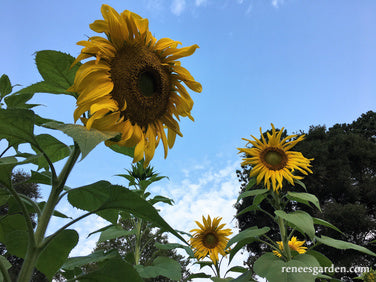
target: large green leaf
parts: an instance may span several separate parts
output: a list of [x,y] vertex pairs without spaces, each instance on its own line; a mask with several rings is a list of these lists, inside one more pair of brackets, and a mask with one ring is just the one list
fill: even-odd
[[241,275],[233,280],[231,281],[236,282],[247,282],[251,281],[255,282],[257,281],[252,278],[252,274],[251,270],[249,270],[245,272]]
[[106,253],[102,250],[98,250],[86,256],[72,257],[68,258],[61,268],[65,270],[73,270],[74,268],[83,266],[90,263],[95,263],[115,258],[119,258],[119,254],[115,251],[110,251]]
[[0,77],[0,100],[4,97],[12,92],[12,87],[8,76],[4,74]]
[[126,230],[121,227],[122,226],[116,225],[114,225],[108,228],[103,231],[102,232],[98,241],[98,242],[102,242],[120,237],[126,236],[133,235],[136,233],[136,230]]
[[37,106],[36,104],[26,104],[26,102],[30,100],[33,96],[33,94],[28,93],[24,93],[18,94],[14,93],[14,94],[8,96],[4,98],[4,100],[7,105],[7,109],[15,109],[13,108],[28,109]]
[[376,256],[376,253],[375,253],[364,247],[348,242],[331,238],[323,235],[324,236],[318,237],[316,237],[316,240],[320,243],[339,249],[350,249],[357,250],[357,251],[365,253],[372,256]]
[[253,199],[253,201],[252,205],[242,210],[236,215],[237,217],[247,212],[256,210],[258,209],[261,202],[266,198],[268,194],[264,193],[257,193]]
[[116,152],[122,154],[126,155],[133,158],[134,156],[134,147],[130,147],[120,146],[116,144],[114,144],[110,146],[111,149]]
[[247,197],[254,196],[258,195],[263,194],[269,191],[268,189],[254,189],[256,190],[251,190],[244,192],[241,194],[239,196],[237,200],[238,201],[243,198]]
[[31,144],[35,145],[36,143],[33,131],[34,131],[34,121],[35,117],[34,113],[30,110],[22,109],[0,109],[0,139],[4,138],[7,139],[10,144],[14,143],[18,143],[18,144],[27,142]]
[[315,231],[312,217],[307,213],[303,211],[297,211],[288,214],[281,210],[276,210],[275,213],[278,216],[282,218],[294,226],[299,230],[307,234],[310,238],[314,238],[315,234]]
[[105,262],[100,268],[95,271],[89,273],[78,277],[72,281],[75,281],[102,282],[106,281],[107,282],[131,281],[134,282],[143,282],[143,280],[135,269],[132,265],[120,259],[110,259]]
[[[321,267],[327,267],[328,270],[330,270],[330,268],[333,264],[331,260],[321,253],[314,250],[310,250],[306,252],[307,255],[311,255],[311,256],[315,257],[315,258],[319,263]],[[332,274],[331,272],[330,274]]]
[[240,241],[235,245],[236,246],[231,248],[230,253],[229,261],[230,263],[238,251],[244,247],[244,246],[253,242],[258,239],[254,238],[247,238],[245,239]]
[[181,277],[181,266],[178,262],[171,258],[165,257],[158,257],[153,261],[152,266],[146,266],[138,265],[137,268],[136,268],[142,278],[152,278],[160,276],[163,276],[168,278],[173,281],[178,281]]
[[38,269],[50,279],[52,278],[55,273],[59,270],[66,260],[71,250],[75,247],[78,242],[79,237],[77,231],[68,229],[61,232],[54,238],[50,242],[42,252],[39,257],[36,266]]
[[288,191],[287,196],[288,199],[302,203],[307,205],[310,206],[309,203],[309,202],[313,203],[321,212],[321,210],[318,198],[314,195],[309,193],[296,192],[292,192]]
[[124,187],[113,185],[106,181],[100,181],[93,184],[70,190],[68,194],[68,200],[74,207],[89,211],[95,211],[95,212],[108,209],[117,209],[133,213],[136,217],[141,217],[152,223],[156,224],[157,226],[166,231],[170,232],[180,239],[185,242],[184,238],[179,235],[158,213],[156,209],[152,205],[142,198],[136,193]]
[[61,87],[60,85],[54,84],[54,82],[50,81],[41,81],[36,83],[22,89],[16,92],[16,95],[20,97],[21,99],[22,95],[26,95],[31,96],[30,99],[36,93],[41,93],[60,94],[65,94],[70,95],[76,97],[76,94],[66,91],[68,88]]
[[0,223],[0,242],[4,244],[7,248],[10,253],[19,257],[23,258],[26,252],[28,238],[27,236],[25,218],[20,214],[14,214],[16,215],[11,215],[1,218]]
[[11,187],[11,176],[13,168],[18,164],[17,159],[13,157],[6,157],[0,159],[0,184],[4,185],[6,187]]
[[78,144],[80,149],[82,153],[82,159],[86,157],[89,152],[93,149],[100,143],[107,140],[112,138],[118,135],[120,133],[112,132],[105,132],[97,130],[92,127],[89,131],[85,126],[74,124],[62,124],[50,122],[43,125],[49,128],[59,130],[63,132],[74,139],[74,141]]
[[[273,282],[314,282],[316,277],[312,272],[313,271],[309,272],[309,268],[313,269],[313,267],[319,267],[319,264],[315,258],[311,256],[305,254],[296,256],[295,258],[287,262],[284,261],[271,253],[266,253],[259,258],[254,264],[254,270],[256,274],[267,279],[268,281]],[[303,272],[305,268],[306,272]],[[301,270],[299,273],[299,269]]]
[[[73,66],[71,65],[76,59],[68,54],[56,51],[46,50],[37,52],[36,57],[36,64],[40,74],[43,78],[49,85],[54,86],[66,90],[73,85],[76,72],[81,64],[79,63]],[[71,96],[75,94],[70,93]]]
[[186,251],[189,256],[193,258],[194,256],[194,254],[191,248],[188,246],[176,243],[166,243],[162,244],[157,242],[155,242],[155,246],[160,249],[169,250],[178,248],[182,248]]
[[259,228],[251,227],[247,229],[242,231],[229,240],[228,244],[227,244],[226,248],[237,242],[253,238],[257,238],[262,235],[268,232],[271,229],[268,227],[264,227],[260,229]]
[[[36,140],[38,143],[40,148],[42,148],[51,162],[53,163],[63,159],[69,156],[71,152],[70,148],[69,147],[52,136],[48,134],[42,134],[37,136],[36,135]],[[46,170],[49,166],[49,165],[47,161],[44,157],[42,157],[37,160],[38,169],[45,168]],[[33,150],[37,153],[39,153],[39,150],[33,146]]]
[[337,227],[326,221],[322,219],[318,218],[313,218],[314,225],[315,224],[317,224],[325,226],[333,229],[343,234],[344,233],[340,231]]

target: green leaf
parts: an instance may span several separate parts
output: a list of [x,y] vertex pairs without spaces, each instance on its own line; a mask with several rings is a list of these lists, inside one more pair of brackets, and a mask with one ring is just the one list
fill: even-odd
[[237,217],[247,212],[256,210],[258,209],[260,204],[267,196],[267,194],[265,193],[262,193],[258,194],[254,197],[252,205],[240,211],[236,216]]
[[25,182],[30,183],[36,183],[40,184],[51,185],[51,179],[52,175],[50,171],[45,171],[39,172],[31,170],[31,177]]
[[165,197],[157,195],[158,196],[156,196],[149,200],[147,201],[152,205],[156,204],[154,203],[162,202],[166,203],[172,206],[174,203],[174,201],[172,199]]
[[253,178],[250,178],[245,188],[246,191],[250,189],[255,185],[256,185],[257,181],[256,182],[256,177],[251,177]]
[[320,239],[320,237],[316,237],[316,240],[320,243],[339,249],[350,249],[357,250],[357,251],[365,253],[372,256],[376,256],[376,253],[373,252],[364,247],[348,242],[347,242],[340,240],[335,239],[322,235]]
[[305,268],[314,267],[318,267],[319,265],[317,261],[311,256],[305,257],[301,257],[302,255],[298,255],[293,259],[287,262],[284,261],[271,253],[266,253],[259,258],[254,264],[254,270],[256,274],[267,279],[268,281],[289,282],[314,282],[317,275],[313,275],[312,272],[295,271],[293,273],[292,270],[296,269],[297,271],[300,267],[301,271]]
[[17,96],[20,95],[28,95],[32,96],[30,98],[36,93],[40,93],[61,94],[65,94],[70,95],[74,97],[76,97],[76,93],[66,91],[69,87],[65,88],[55,84],[54,82],[50,81],[41,81],[24,88],[16,92]]
[[28,238],[26,230],[27,230],[25,221],[24,217],[20,214],[16,214],[14,215],[9,215],[1,218],[0,223],[0,242],[4,243],[10,253],[19,257],[24,258],[26,251],[27,244]]
[[4,74],[0,77],[0,97],[2,98],[11,93],[12,91],[12,87],[8,76]]
[[263,194],[269,191],[268,189],[255,189],[257,190],[252,190],[244,192],[240,195],[239,196],[237,200],[238,201],[243,198],[247,197],[254,196],[261,194]]
[[119,209],[133,214],[138,217],[142,217],[148,221],[155,224],[163,230],[170,232],[180,239],[185,242],[184,238],[168,225],[153,206],[134,192],[126,188],[112,184],[106,181],[100,181],[93,184],[70,190],[68,194],[68,200],[74,207],[89,211],[95,211],[95,212],[108,209]]
[[189,277],[187,279],[187,281],[190,281],[195,278],[211,278],[211,275],[209,275],[205,273],[196,273],[189,275]]
[[[39,145],[40,148],[42,148],[52,163],[54,163],[63,159],[69,156],[71,152],[71,150],[69,147],[52,136],[48,134],[42,134],[37,136],[36,135],[36,140]],[[43,168],[48,169],[49,165],[47,161],[44,157],[40,157],[37,162],[38,168],[39,169]],[[33,146],[32,145],[33,150],[37,153],[41,152]]]
[[257,281],[252,278],[252,274],[251,270],[249,270],[245,272],[241,275],[233,280],[231,281],[236,282],[245,282],[252,281],[256,282]]
[[116,152],[130,157],[133,158],[134,156],[134,147],[128,147],[120,146],[116,144],[114,144],[110,146],[111,149]]
[[41,253],[36,264],[37,269],[51,279],[53,276],[60,268],[63,265],[72,249],[75,247],[78,242],[79,237],[77,231],[68,229],[61,232],[55,236]]
[[36,57],[36,64],[40,74],[43,78],[49,85],[57,87],[66,90],[73,85],[75,76],[76,73],[81,64],[79,63],[73,66],[72,65],[75,59],[75,58],[68,54],[56,51],[47,50],[37,52]]
[[247,229],[240,232],[232,238],[231,238],[227,244],[226,248],[230,247],[233,244],[240,241],[252,238],[257,238],[262,235],[268,232],[271,229],[268,227],[264,227],[260,229],[256,227],[251,227]]
[[181,266],[178,262],[171,258],[167,257],[160,257],[162,256],[158,257],[153,261],[152,266],[143,266],[139,265],[137,266],[137,270],[142,278],[152,278],[160,276],[163,276],[168,278],[171,280],[176,281],[180,279],[181,277]]
[[302,203],[307,205],[310,206],[309,203],[309,202],[313,203],[321,212],[321,210],[318,198],[315,195],[308,193],[292,192],[288,191],[287,196],[288,199]]
[[97,130],[92,127],[89,131],[85,126],[74,124],[61,124],[51,122],[43,125],[49,128],[59,130],[63,132],[74,139],[74,141],[78,144],[80,149],[82,153],[82,159],[84,159],[91,150],[95,148],[98,144],[102,142],[112,138],[119,134],[114,132],[105,132]]
[[[62,218],[72,218],[70,217],[69,217],[62,213],[56,210],[53,211],[53,216],[59,217]],[[37,203],[41,211],[42,209],[43,211],[44,206],[45,208],[46,202],[44,201]]]
[[246,245],[251,243],[255,241],[257,239],[253,238],[247,238],[245,239],[240,241],[234,246],[236,247],[231,248],[230,253],[229,261],[230,263],[238,251]]
[[178,248],[182,248],[186,251],[189,256],[193,258],[194,256],[194,254],[191,248],[188,246],[176,243],[167,243],[163,244],[156,242],[155,241],[155,246],[160,249],[169,250]]
[[282,218],[294,226],[299,230],[307,234],[310,238],[314,238],[315,234],[315,231],[312,217],[307,213],[303,211],[297,211],[288,214],[281,210],[276,210],[275,213],[278,216]]
[[136,233],[136,230],[126,230],[121,227],[122,226],[117,225],[113,225],[102,232],[98,241],[98,243],[101,242],[105,242],[103,241],[114,239],[120,237],[132,235]]
[[[310,250],[305,253],[312,256],[317,260],[321,267],[327,267],[328,270],[333,264],[331,260],[321,253],[313,250]],[[334,271],[331,273],[329,274],[334,274]]]
[[5,138],[11,143],[16,141],[18,144],[27,142],[28,143],[35,145],[36,143],[33,131],[34,129],[34,121],[35,117],[34,113],[30,110],[20,109],[9,109],[5,110],[0,108],[0,139]]
[[4,98],[4,100],[7,105],[7,109],[14,109],[18,108],[21,109],[29,109],[34,107],[38,105],[36,104],[26,104],[26,102],[30,100],[33,96],[33,94],[27,93],[21,94],[17,94],[15,93]]
[[126,277],[127,281],[138,282],[143,282],[143,280],[135,269],[132,265],[120,259],[109,259],[97,270],[84,275],[79,276],[74,281],[79,280],[77,281],[100,282],[104,281],[109,282],[116,282],[123,281]]
[[302,181],[298,179],[294,179],[294,183],[297,183],[299,185],[307,192],[307,189],[305,185]]
[[73,257],[68,258],[61,268],[65,270],[73,270],[77,267],[79,267],[83,266],[87,264],[101,262],[106,260],[115,258],[119,258],[119,254],[115,250],[105,253],[104,250],[98,250],[96,251],[95,251],[89,255],[85,256]]
[[[0,255],[0,259],[1,263],[5,266],[6,269],[10,269],[8,268],[12,267],[11,263],[3,256]],[[0,273],[1,275],[1,271]]]
[[13,157],[6,157],[0,159],[0,184],[4,185],[6,187],[11,187],[12,183],[11,182],[11,176],[13,168],[18,164],[17,159]]
[[247,269],[249,268],[245,268],[240,266],[233,266],[235,267],[231,267],[228,271],[227,269],[226,275],[229,272],[237,272],[244,273],[249,270]]
[[318,218],[313,218],[314,225],[315,224],[317,224],[325,226],[333,229],[343,234],[344,234],[344,233],[340,231],[337,227],[326,221],[322,219]]

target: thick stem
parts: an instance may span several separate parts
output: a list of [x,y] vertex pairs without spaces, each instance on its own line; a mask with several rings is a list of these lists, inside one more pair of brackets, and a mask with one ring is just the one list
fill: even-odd
[[136,241],[134,253],[135,264],[137,265],[140,264],[141,250],[141,233],[142,219],[139,218],[137,221],[136,228]]
[[40,253],[40,249],[37,249],[35,246],[34,248],[30,248],[28,249],[20,272],[18,278],[17,282],[23,282],[30,281],[33,274],[35,265],[38,259]]
[[[285,222],[282,217],[278,217],[277,220],[278,225],[280,230],[281,240],[283,244],[283,252],[285,253],[287,260],[287,261],[291,260],[291,252],[288,243],[288,236],[286,227]],[[274,191],[272,195],[275,203],[275,204],[274,208],[278,210],[283,210],[283,208],[281,204],[281,201],[280,194],[274,193]]]

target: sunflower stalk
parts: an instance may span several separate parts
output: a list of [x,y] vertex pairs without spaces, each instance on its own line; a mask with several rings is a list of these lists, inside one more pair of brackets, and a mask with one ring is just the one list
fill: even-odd
[[138,219],[136,225],[136,241],[134,253],[135,264],[138,265],[140,264],[141,252],[141,239],[142,235],[141,233],[142,219]]
[[[45,237],[45,233],[48,225],[59,199],[60,194],[66,182],[66,181],[76,162],[80,153],[80,150],[76,142],[74,148],[59,176],[56,181],[52,181],[52,189],[46,204],[38,220],[38,224],[35,233],[32,233],[32,240],[29,239],[29,243],[23,264],[17,281],[19,282],[30,281],[36,264],[39,256],[47,244],[44,244]],[[30,217],[25,215],[25,219],[30,221]],[[21,208],[23,204],[21,201]]]

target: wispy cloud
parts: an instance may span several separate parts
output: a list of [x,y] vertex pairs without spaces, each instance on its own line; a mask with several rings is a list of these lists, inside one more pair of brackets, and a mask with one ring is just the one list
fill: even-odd
[[184,10],[186,5],[186,1],[184,0],[173,0],[172,4],[171,5],[171,12],[176,15],[179,16]]
[[272,4],[273,7],[278,8],[280,8],[278,7],[284,3],[284,0],[272,0],[271,4]]
[[195,0],[195,5],[198,6],[206,5],[208,1],[206,0]]

